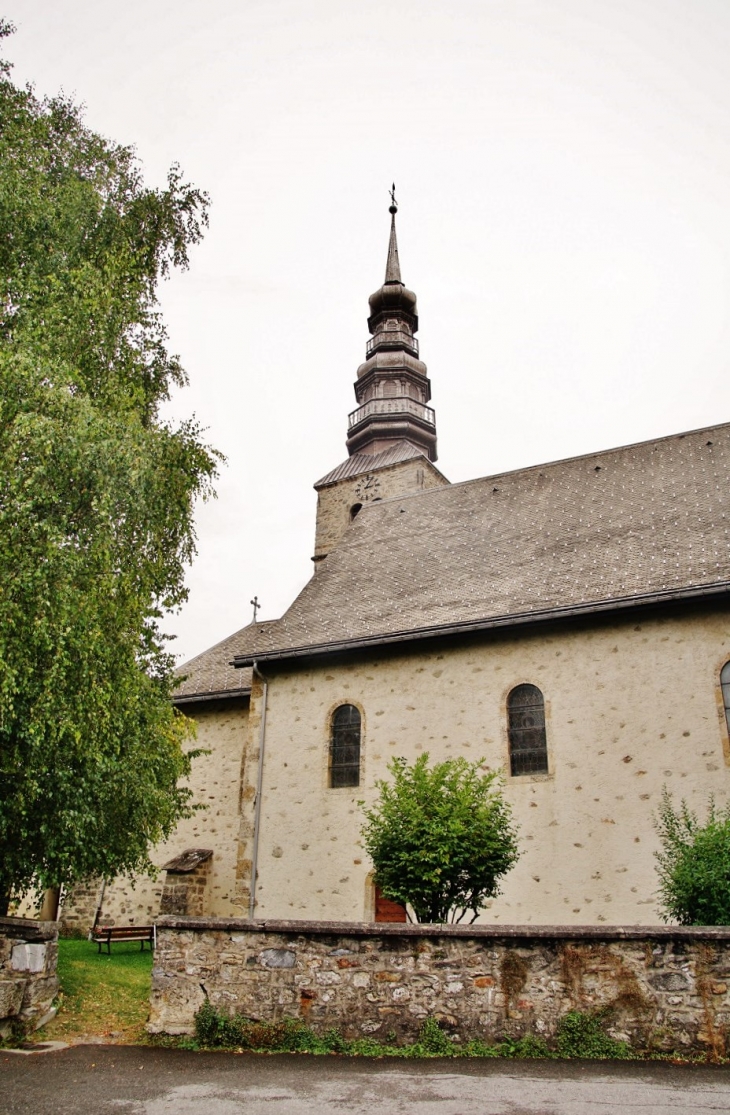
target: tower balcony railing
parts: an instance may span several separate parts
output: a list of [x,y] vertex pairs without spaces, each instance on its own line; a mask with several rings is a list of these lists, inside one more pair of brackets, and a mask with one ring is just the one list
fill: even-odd
[[419,352],[418,340],[411,333],[401,330],[384,330],[368,338],[366,346],[366,356],[370,357],[378,348],[396,348],[405,347],[411,349],[417,356]]
[[348,429],[351,429],[367,418],[373,416],[405,415],[412,416],[427,424],[435,427],[435,410],[409,397],[373,398],[348,415]]

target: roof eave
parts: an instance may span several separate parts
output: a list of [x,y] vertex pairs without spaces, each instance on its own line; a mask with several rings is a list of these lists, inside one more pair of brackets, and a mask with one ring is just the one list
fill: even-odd
[[172,702],[175,707],[182,705],[203,703],[209,701],[219,701],[229,699],[239,699],[251,696],[251,687],[245,688],[229,689],[189,694],[173,695]]
[[236,668],[242,668],[266,661],[283,661],[291,659],[314,658],[359,649],[364,649],[503,628],[523,626],[562,619],[628,610],[634,607],[720,596],[730,593],[730,580],[706,586],[695,586],[679,589],[590,602],[583,604],[496,616],[344,640],[257,652],[234,657],[229,664]]

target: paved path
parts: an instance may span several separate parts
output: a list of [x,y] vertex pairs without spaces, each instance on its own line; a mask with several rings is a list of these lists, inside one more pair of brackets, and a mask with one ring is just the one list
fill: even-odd
[[701,1115],[730,1112],[730,1068],[578,1062],[426,1061],[409,1063],[328,1057],[235,1055],[107,1046],[78,1046],[58,1052],[23,1057],[0,1052],[0,1112],[15,1115],[340,1115],[628,1115]]

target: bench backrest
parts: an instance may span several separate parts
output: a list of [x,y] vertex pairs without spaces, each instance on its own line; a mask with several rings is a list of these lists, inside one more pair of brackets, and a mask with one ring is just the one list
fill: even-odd
[[122,939],[132,937],[138,938],[141,936],[147,936],[152,937],[154,933],[154,926],[116,926],[112,927],[99,927],[94,932],[95,936],[99,936],[105,939]]

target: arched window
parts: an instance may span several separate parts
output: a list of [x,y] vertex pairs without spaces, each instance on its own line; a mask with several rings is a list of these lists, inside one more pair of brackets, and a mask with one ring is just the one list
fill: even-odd
[[535,686],[528,683],[515,687],[510,693],[507,700],[511,775],[517,775],[548,772],[548,762],[545,723],[544,698],[540,690]]
[[359,785],[360,773],[361,716],[359,710],[353,705],[346,704],[338,707],[332,715],[330,749],[330,786],[334,788],[341,787],[355,787]]
[[730,732],[730,660],[723,667],[720,674],[720,678],[722,691],[723,701],[728,732]]

